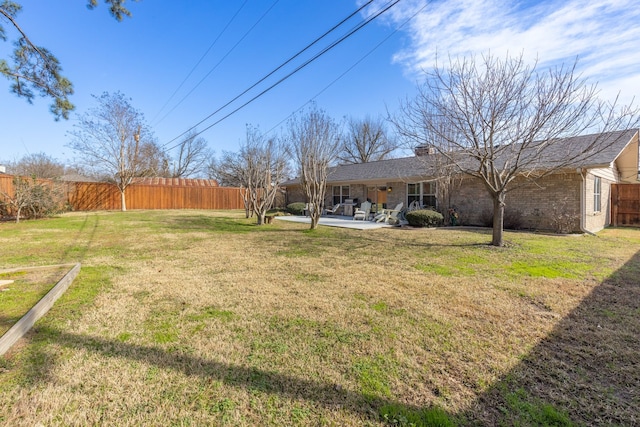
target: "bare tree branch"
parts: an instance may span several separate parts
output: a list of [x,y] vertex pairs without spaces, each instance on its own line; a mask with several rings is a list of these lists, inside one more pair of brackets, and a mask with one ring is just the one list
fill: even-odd
[[99,97],[93,96],[99,104],[85,114],[79,117],[78,121],[70,135],[73,139],[69,146],[78,153],[82,164],[95,175],[105,177],[116,185],[121,194],[122,210],[126,211],[125,190],[133,181],[137,177],[152,175],[156,173],[153,158],[150,162],[149,153],[156,151],[149,145],[154,145],[153,137],[144,120],[144,116],[130,104],[130,100],[119,92],[112,95],[106,92]]
[[[501,60],[488,54],[478,60],[474,57],[455,60],[450,59],[448,69],[436,67],[429,73],[416,98],[403,103],[400,113],[394,122],[402,137],[417,144],[429,145],[456,167],[458,172],[481,180],[494,202],[494,212],[492,245],[503,245],[503,219],[506,194],[516,187],[514,181],[518,176],[533,181],[566,168],[574,168],[602,152],[616,142],[606,132],[638,126],[638,110],[606,103],[598,99],[596,85],[589,85],[576,74],[577,61],[570,67],[562,66],[543,72],[536,72],[536,65],[526,66],[522,56]],[[570,137],[592,132],[595,136],[586,143],[584,139]]]
[[289,122],[289,146],[298,167],[298,172],[303,190],[306,196],[307,201],[312,207],[311,212],[311,229],[316,229],[324,204],[324,199],[329,165],[337,158],[340,148],[341,140],[338,128],[334,121],[323,111],[314,107],[306,112],[292,118]]
[[348,164],[359,163],[364,163],[381,160],[389,157],[397,147],[397,143],[389,138],[387,130],[383,120],[379,118],[374,120],[368,116],[361,120],[351,118],[348,123],[348,131],[346,136],[343,141],[338,159],[339,162]]

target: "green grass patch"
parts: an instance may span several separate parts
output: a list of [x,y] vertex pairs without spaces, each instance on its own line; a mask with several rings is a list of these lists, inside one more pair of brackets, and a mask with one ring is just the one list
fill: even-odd
[[223,310],[216,307],[206,307],[197,313],[191,314],[187,316],[187,320],[194,321],[202,321],[210,319],[213,319],[226,322],[233,320],[236,316],[232,311],[228,310]]
[[519,426],[532,426],[557,427],[564,426],[569,427],[575,425],[564,411],[562,411],[550,404],[542,402],[538,399],[530,398],[525,390],[521,388],[513,392],[507,393],[505,397],[507,407],[503,409],[508,418],[514,421],[512,425]]
[[379,355],[374,357],[362,357],[355,360],[352,367],[359,385],[362,395],[371,400],[377,397],[391,397],[390,383],[396,374],[397,362],[390,356]]
[[[55,283],[47,282],[34,282],[22,279],[15,275],[15,282],[0,288],[0,336],[6,332],[23,316],[44,296],[52,289]],[[5,276],[3,280],[12,280],[10,276]]]
[[439,407],[435,406],[423,409],[410,409],[404,406],[397,404],[388,404],[380,407],[378,411],[383,421],[389,425],[401,427],[455,427],[457,424],[453,418],[445,411]]
[[547,260],[531,260],[527,261],[518,261],[511,264],[506,270],[510,274],[517,276],[542,277],[551,279],[556,278],[561,278],[574,279],[582,277],[591,270],[591,266],[587,264],[559,260],[551,262]]

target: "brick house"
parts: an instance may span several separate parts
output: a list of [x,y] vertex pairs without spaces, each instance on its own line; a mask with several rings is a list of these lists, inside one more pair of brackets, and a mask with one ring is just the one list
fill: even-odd
[[[545,158],[536,161],[536,168],[540,171],[554,171],[534,182],[523,174],[514,180],[506,197],[505,226],[530,229],[596,232],[611,224],[610,211],[610,195],[611,183],[639,183],[639,136],[637,128],[598,135],[590,135],[568,138],[546,151]],[[490,225],[493,207],[492,201],[481,181],[468,175],[459,174],[450,188],[448,204],[439,199],[438,178],[438,155],[428,150],[416,151],[416,156],[359,164],[341,165],[330,168],[324,206],[331,206],[351,200],[357,205],[369,198],[379,209],[403,203],[406,208],[413,200],[441,211],[454,206],[460,216],[460,223],[467,225]],[[595,140],[607,147],[583,161],[579,161],[559,169],[553,166],[567,154],[567,149],[574,151],[590,148]],[[296,179],[285,183],[287,194],[287,203],[304,202],[304,195]],[[536,171],[526,170],[530,174]]]

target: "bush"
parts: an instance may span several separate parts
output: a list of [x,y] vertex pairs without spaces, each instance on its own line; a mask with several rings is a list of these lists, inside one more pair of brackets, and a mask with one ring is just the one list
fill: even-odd
[[301,202],[297,202],[287,205],[287,212],[291,213],[293,215],[303,215],[306,204]]
[[406,219],[411,226],[418,227],[429,227],[441,225],[443,222],[443,215],[438,212],[432,210],[426,209],[421,209],[412,211],[406,213]]
[[[514,210],[505,208],[503,216],[503,229],[518,230],[523,228],[523,216],[521,210]],[[493,226],[493,208],[485,211],[481,214],[479,219],[481,226],[492,228]]]

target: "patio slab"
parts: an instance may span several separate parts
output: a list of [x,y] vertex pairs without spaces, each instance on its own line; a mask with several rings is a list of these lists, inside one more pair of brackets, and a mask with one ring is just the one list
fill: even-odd
[[[393,227],[394,226],[384,223],[378,223],[370,221],[353,220],[351,216],[322,216],[317,224],[325,226],[347,228],[365,230]],[[275,216],[274,219],[279,220],[302,223],[310,224],[311,220],[309,217],[303,216]]]

